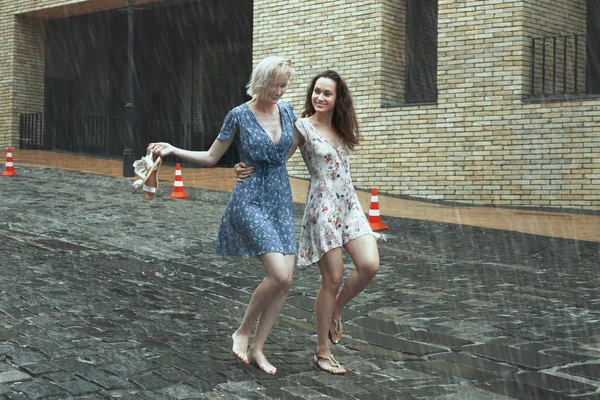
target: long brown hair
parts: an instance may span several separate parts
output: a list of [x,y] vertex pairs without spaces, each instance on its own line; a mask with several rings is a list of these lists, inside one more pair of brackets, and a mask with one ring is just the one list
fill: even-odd
[[336,72],[332,70],[326,70],[316,75],[312,80],[307,90],[306,98],[302,117],[307,117],[312,116],[316,112],[312,104],[312,94],[318,78],[328,78],[336,82],[336,100],[332,118],[334,127],[338,133],[342,136],[342,140],[347,147],[352,151],[359,142],[359,131],[357,119],[351,95],[348,87],[342,77]]

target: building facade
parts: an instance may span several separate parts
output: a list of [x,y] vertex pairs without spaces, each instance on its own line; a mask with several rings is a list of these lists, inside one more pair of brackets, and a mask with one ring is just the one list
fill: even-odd
[[[473,204],[600,210],[600,151],[599,28],[595,23],[600,15],[599,0],[361,0],[311,1],[303,0],[253,0],[251,52],[254,63],[266,55],[283,54],[293,59],[296,73],[286,96],[300,115],[307,85],[313,73],[331,67],[345,76],[355,99],[363,140],[352,158],[353,179],[357,188],[377,187],[380,192],[426,199]],[[19,144],[20,115],[44,111],[46,60],[46,28],[50,21],[126,7],[126,0],[48,0],[40,3],[27,0],[0,0],[0,31],[4,39],[0,45],[0,147]],[[292,176],[308,177],[298,154],[288,163]],[[186,102],[181,115],[193,113]],[[137,5],[157,3],[151,0],[137,0]]]

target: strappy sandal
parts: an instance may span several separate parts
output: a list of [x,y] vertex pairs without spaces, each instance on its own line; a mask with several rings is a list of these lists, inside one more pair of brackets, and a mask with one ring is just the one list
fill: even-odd
[[343,331],[343,327],[341,321],[341,315],[337,320],[333,317],[329,330],[328,335],[330,340],[333,344],[337,344],[340,342],[342,335]]
[[[146,200],[152,200],[155,196],[157,192],[159,183],[158,182],[158,171],[162,163],[161,157],[157,157],[154,161],[154,154],[150,152],[139,160],[138,160],[133,163],[134,171],[140,178],[133,183],[133,189],[132,194],[143,188],[144,193]],[[149,180],[148,185],[144,184]]]
[[[345,375],[348,371],[343,367],[339,363],[332,354],[329,356],[321,356],[315,353],[313,360],[315,364],[319,369],[330,373],[334,375]],[[322,364],[321,361],[327,361],[328,366],[323,366],[323,362]],[[341,370],[335,371],[334,368],[341,368]]]

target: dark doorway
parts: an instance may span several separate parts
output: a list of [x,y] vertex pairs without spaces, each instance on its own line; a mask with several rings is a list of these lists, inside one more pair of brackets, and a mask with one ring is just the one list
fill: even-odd
[[[135,13],[134,69],[134,148],[136,159],[143,154],[150,141],[168,141],[175,145],[195,150],[206,150],[217,135],[226,112],[247,100],[244,87],[251,73],[252,61],[252,32],[253,2],[249,0],[165,0],[146,5]],[[46,49],[45,144],[53,149],[120,157],[125,147],[125,113],[127,78],[127,17],[125,12],[113,10],[104,12],[50,21],[46,24]],[[232,148],[223,158],[219,165],[233,165],[237,160],[237,150]]]
[[[74,91],[72,81],[59,78],[52,78],[46,77],[45,90],[45,96],[46,100],[45,113],[46,117],[53,116],[62,113],[68,113],[74,108],[72,103]],[[68,145],[64,142],[64,136],[57,134],[58,126],[54,123],[49,124],[47,120],[45,123],[46,129],[46,133],[44,137],[44,148],[64,148]],[[59,143],[55,143],[58,137]]]

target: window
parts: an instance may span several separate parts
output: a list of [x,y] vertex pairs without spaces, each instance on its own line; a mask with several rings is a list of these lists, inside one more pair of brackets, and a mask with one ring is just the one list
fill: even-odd
[[586,82],[586,94],[600,94],[600,0],[588,0],[587,5],[587,47],[586,51],[587,55],[586,60],[586,66],[588,72]]
[[415,103],[433,102],[437,101],[437,25],[438,9],[437,0],[408,0],[406,16],[406,103]]

